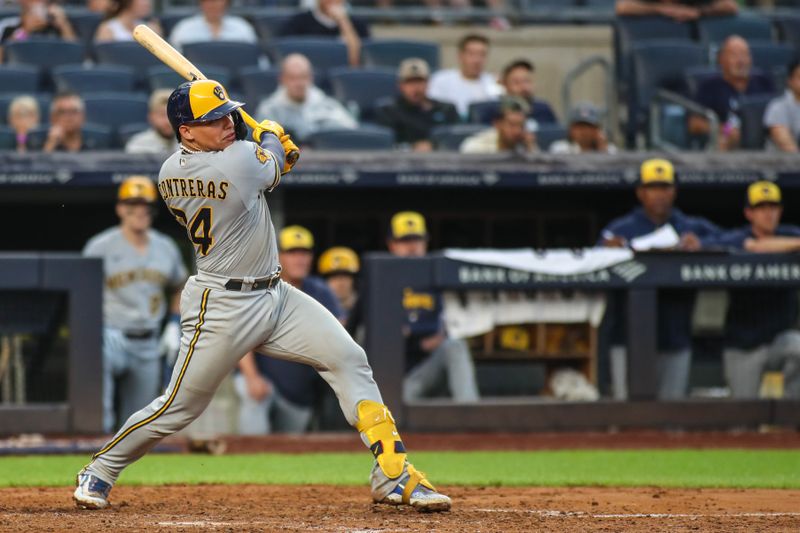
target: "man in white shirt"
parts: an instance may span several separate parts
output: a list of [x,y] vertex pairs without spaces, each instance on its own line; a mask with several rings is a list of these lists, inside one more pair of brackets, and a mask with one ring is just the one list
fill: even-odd
[[458,58],[459,68],[442,70],[434,73],[430,80],[428,91],[428,96],[432,99],[454,104],[462,117],[467,119],[469,105],[474,102],[498,99],[502,92],[494,75],[484,71],[489,53],[489,41],[486,37],[476,34],[469,34],[462,38],[458,46]]
[[768,130],[770,141],[769,145],[783,152],[798,152],[798,141],[800,137],[800,60],[794,59],[787,69],[786,91],[783,95],[772,100],[767,107],[763,120],[765,129]]
[[172,91],[168,89],[160,89],[152,92],[149,103],[148,121],[151,127],[146,130],[132,136],[126,144],[125,149],[126,153],[162,153],[173,152],[178,149],[178,143],[168,118],[166,109],[168,98]]
[[535,135],[527,127],[527,116],[530,110],[527,102],[516,97],[504,97],[491,128],[477,133],[465,139],[460,146],[460,153],[485,154],[510,153],[529,153],[538,151]]
[[258,106],[256,116],[269,118],[280,123],[287,132],[291,132],[292,138],[303,143],[312,134],[318,131],[334,129],[355,129],[358,123],[341,103],[327,95],[313,84],[313,71],[309,60],[301,54],[289,54],[281,64],[280,85],[277,90]]
[[181,50],[183,44],[216,40],[225,41],[240,41],[252,43],[257,43],[257,36],[252,26],[242,17],[226,15],[229,0],[199,0],[200,14],[189,17],[180,21],[174,28],[170,37],[170,42],[176,49]]

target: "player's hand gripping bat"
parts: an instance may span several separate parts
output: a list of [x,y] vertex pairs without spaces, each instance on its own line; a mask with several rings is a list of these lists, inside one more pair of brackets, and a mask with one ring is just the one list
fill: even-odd
[[[200,70],[185,57],[149,27],[143,24],[138,24],[133,31],[134,39],[173,70],[189,81],[201,79],[207,79]],[[239,112],[246,124],[255,130],[258,126],[258,122],[240,107]],[[292,150],[285,155],[287,162],[293,167],[300,155],[298,150]]]

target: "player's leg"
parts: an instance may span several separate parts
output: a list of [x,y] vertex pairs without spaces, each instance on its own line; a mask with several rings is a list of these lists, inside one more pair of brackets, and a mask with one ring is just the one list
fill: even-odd
[[768,349],[766,345],[752,350],[744,350],[726,347],[723,351],[723,369],[727,384],[731,391],[731,397],[738,399],[753,399],[758,398],[763,369],[768,357]]
[[662,352],[658,353],[656,362],[659,379],[657,394],[660,400],[670,400],[684,398],[687,392],[691,359],[691,348],[687,348],[679,350]]
[[103,335],[103,391],[102,395],[103,407],[103,427],[105,432],[110,433],[114,430],[117,418],[114,400],[117,377],[123,374],[127,368],[126,359],[126,340],[120,330],[109,328],[104,328]]
[[275,389],[273,389],[271,410],[272,418],[273,431],[283,433],[300,434],[307,431],[313,414],[313,408],[310,406],[302,406],[294,403],[285,398]]
[[361,433],[362,438],[377,460],[372,472],[372,494],[375,501],[396,504],[406,504],[426,510],[444,510],[450,508],[450,499],[436,491],[423,474],[406,461],[406,452],[391,414],[383,402],[363,349],[355,343],[338,320],[320,304],[307,295],[285,283],[281,283],[275,290],[280,296],[280,313],[275,316],[270,337],[257,351],[275,357],[308,364],[314,367],[328,383],[336,394],[345,419]]
[[120,381],[119,386],[120,419],[126,420],[134,413],[150,403],[159,395],[160,388],[162,363],[157,344],[154,340],[139,341],[131,341],[128,348],[129,363],[127,372]]
[[475,402],[479,400],[479,395],[475,373],[474,363],[467,344],[463,339],[452,339],[446,338],[436,350],[442,352],[445,363],[448,383],[453,400],[460,402]]
[[768,358],[766,365],[772,369],[781,369],[783,374],[783,393],[784,397],[796,399],[800,397],[800,331],[794,330],[787,330],[777,335],[770,346]]
[[219,384],[233,369],[238,361],[259,338],[263,338],[263,326],[269,303],[254,294],[246,298],[232,298],[223,291],[207,289],[190,279],[185,288],[181,300],[183,334],[180,351],[169,385],[164,394],[130,417],[114,437],[93,457],[91,462],[78,474],[78,485],[74,496],[79,505],[90,508],[101,508],[107,505],[108,492],[123,469],[140,458],[163,438],[180,430],[201,414],[211,400]]
[[273,395],[268,395],[261,399],[256,399],[251,396],[247,388],[246,380],[242,374],[237,374],[234,378],[234,387],[239,399],[238,432],[242,435],[264,435],[270,433],[271,429],[269,419],[269,409],[272,401],[271,396]]
[[405,402],[412,402],[427,397],[436,389],[438,384],[442,381],[442,377],[446,372],[446,365],[444,352],[439,350],[434,350],[407,373],[403,380],[403,397]]

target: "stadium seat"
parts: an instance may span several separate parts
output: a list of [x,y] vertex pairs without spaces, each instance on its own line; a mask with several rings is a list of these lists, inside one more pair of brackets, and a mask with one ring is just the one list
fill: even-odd
[[730,35],[738,35],[747,40],[773,41],[773,32],[771,22],[767,18],[754,15],[741,15],[732,17],[704,17],[697,22],[698,34],[701,41],[707,45],[719,45]]
[[[91,150],[96,150],[111,149],[113,138],[111,128],[101,125],[87,123],[82,129],[82,133],[86,147]],[[27,143],[28,150],[41,150],[47,137],[48,127],[40,127],[31,131],[28,136]]]
[[431,138],[438,150],[454,151],[458,151],[463,140],[470,136],[487,129],[486,124],[455,124],[451,125],[444,125],[435,127],[431,133]]
[[631,55],[633,47],[637,44],[645,43],[652,40],[665,41],[676,41],[684,43],[692,42],[692,28],[690,24],[677,22],[670,18],[657,16],[643,16],[641,17],[619,17],[614,27],[614,49],[616,68],[616,75],[618,82],[624,84],[631,74]]
[[158,18],[165,38],[169,38],[175,26],[183,19],[198,13],[196,9],[178,9],[176,10],[168,10],[160,15]]
[[[145,94],[133,93],[97,93],[84,96],[86,111],[86,120],[91,123],[109,127],[116,136],[120,128],[129,124],[146,122],[148,111],[148,98]],[[110,145],[117,144],[116,137],[110,140]]]
[[16,134],[12,128],[5,126],[0,126],[0,150],[6,151],[7,150],[16,150]]
[[472,102],[468,108],[468,119],[471,123],[487,125],[493,122],[496,114],[500,108],[500,102],[496,100]]
[[134,90],[135,76],[135,68],[121,65],[99,65],[92,68],[86,68],[81,65],[67,65],[54,68],[52,72],[53,79],[57,90],[70,90],[82,94],[97,92],[130,92]]
[[[148,87],[150,91],[158,89],[174,89],[186,80],[178,74],[171,68],[163,64],[147,68],[147,73]],[[196,65],[204,74],[208,79],[212,79],[217,81],[227,88],[230,83],[230,73],[227,69],[211,66],[206,66]]]
[[321,38],[290,37],[273,40],[270,48],[276,61],[280,61],[289,54],[299,53],[307,57],[315,69],[315,83],[324,90],[328,90],[328,71],[332,68],[349,66],[346,44],[337,40]]
[[629,147],[634,145],[636,132],[648,123],[648,106],[658,89],[665,89],[688,96],[688,88],[685,73],[688,68],[707,65],[705,49],[698,44],[654,41],[648,43],[638,44],[633,47],[631,58],[633,70],[632,85],[628,94],[628,122],[626,130],[626,142]]
[[747,149],[760,150],[764,148],[766,137],[766,132],[762,122],[767,105],[774,95],[754,95],[741,97],[739,101],[739,115],[741,119],[741,147]]
[[260,102],[272,94],[278,88],[279,71],[276,69],[263,69],[255,67],[248,67],[241,70],[239,77],[239,84],[244,94],[244,100],[248,104],[248,108],[254,111]]
[[774,19],[782,40],[796,48],[800,48],[800,15],[783,15],[777,17]]
[[278,13],[260,10],[251,14],[247,14],[246,18],[251,22],[262,42],[267,42],[280,37],[281,31],[285,26],[285,24],[295,13]]
[[[0,93],[0,123],[5,124],[8,122],[8,110],[11,102],[18,96],[31,94],[26,92],[27,93]],[[40,123],[45,124],[49,122],[49,108],[51,99],[49,95],[40,93],[38,94],[33,94],[39,106],[40,118]]]
[[720,73],[718,66],[704,65],[687,68],[684,72],[688,95],[695,101],[697,98],[699,87],[706,81],[715,77]]
[[183,54],[200,69],[200,64],[229,69],[235,76],[242,68],[254,66],[258,66],[261,53],[259,46],[252,43],[233,41],[210,41],[206,42],[188,43],[183,46]]
[[559,140],[567,139],[568,132],[566,128],[558,124],[540,124],[535,134],[536,136],[536,140],[540,150],[544,152],[548,151],[551,144],[556,141]]
[[40,72],[36,66],[19,64],[21,65],[4,65],[0,66],[0,89],[2,92],[25,93],[35,93],[39,90]]
[[136,123],[127,124],[118,128],[117,132],[116,141],[119,148],[124,149],[125,146],[130,138],[134,135],[150,128],[149,122],[138,122]]
[[331,85],[334,96],[349,109],[357,108],[357,117],[361,120],[371,120],[374,116],[376,100],[385,97],[390,97],[397,93],[397,76],[393,70],[383,69],[364,69],[336,68],[330,70],[329,75]]
[[83,9],[77,10],[71,9],[67,11],[67,16],[81,43],[85,46],[87,50],[91,48],[93,44],[94,37],[99,26],[103,19],[103,15],[98,13]]
[[28,39],[30,40],[11,42],[3,46],[7,64],[23,64],[34,65],[44,70],[48,70],[60,65],[73,64],[79,64],[83,62],[85,48],[82,44],[58,39]]
[[[788,44],[778,44],[760,41],[749,43],[753,65],[768,74],[773,76],[778,73],[786,75],[786,69],[791,61],[795,58],[797,53],[794,47]],[[779,88],[782,84],[776,84]]]
[[357,151],[392,150],[394,143],[394,134],[391,129],[374,125],[360,125],[357,129],[351,130],[336,129],[317,132],[308,137],[307,142],[312,148],[322,150],[350,150]]
[[362,42],[362,63],[369,67],[384,67],[396,69],[404,59],[414,57],[424,59],[432,71],[438,70],[440,63],[440,52],[438,43],[421,41],[386,39],[370,40]]
[[138,43],[133,41],[129,42],[125,41],[117,42],[102,43],[94,45],[94,55],[98,64],[108,64],[129,66],[134,68],[136,74],[137,82],[140,86],[145,87],[147,82],[147,68],[155,66],[163,66],[162,62]]

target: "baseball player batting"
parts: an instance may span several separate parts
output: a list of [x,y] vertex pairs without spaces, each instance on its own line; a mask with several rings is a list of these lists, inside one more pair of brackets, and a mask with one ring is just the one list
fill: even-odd
[[356,428],[376,459],[370,478],[374,502],[411,506],[419,510],[441,511],[450,509],[451,499],[437,491],[424,475],[406,460],[406,452],[388,408],[384,405],[363,349],[355,343],[335,317],[316,301],[280,279],[276,238],[265,196],[293,166],[284,156],[298,149],[279,124],[263,120],[252,133],[253,143],[244,139],[248,133],[238,110],[243,104],[230,100],[223,86],[212,80],[197,80],[182,84],[169,96],[168,114],[181,148],[166,161],[160,170],[158,188],[168,207],[185,229],[195,248],[198,273],[188,279],[181,296],[181,347],[167,391],[131,417],[78,474],[74,498],[79,507],[94,509],[107,507],[110,490],[123,469],[144,455],[163,438],[179,431],[203,412],[223,378],[230,373],[244,354],[253,350],[281,359],[311,364],[330,385],[348,422]]

